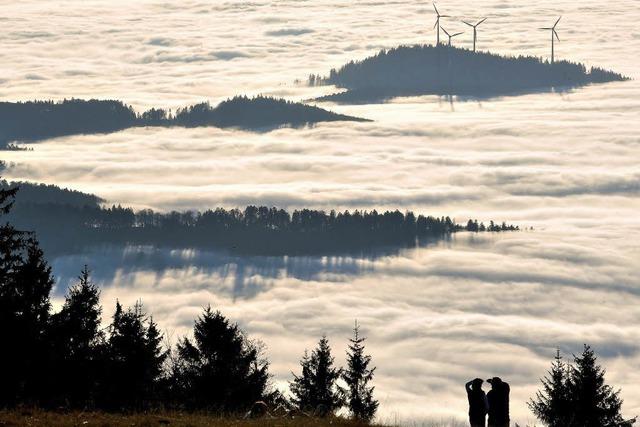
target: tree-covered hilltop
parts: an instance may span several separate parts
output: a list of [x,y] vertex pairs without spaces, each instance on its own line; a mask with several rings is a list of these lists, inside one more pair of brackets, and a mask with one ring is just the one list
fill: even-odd
[[[26,189],[24,199],[18,191],[15,205],[7,218],[19,229],[35,230],[43,247],[52,252],[74,252],[90,246],[107,244],[120,245],[152,245],[168,247],[189,247],[224,250],[235,253],[258,255],[303,255],[310,254],[367,252],[386,247],[414,247],[419,243],[445,238],[458,231],[493,232],[518,230],[517,226],[491,222],[486,225],[472,219],[461,225],[448,217],[434,217],[399,211],[345,211],[341,212],[304,209],[291,211],[265,206],[249,206],[242,210],[220,208],[198,212],[191,211],[162,213],[146,210],[137,211],[119,206],[102,207],[95,196],[87,195],[80,204],[78,196],[66,190],[60,190],[60,195],[55,201],[39,187],[26,183],[7,183],[1,180],[0,188],[8,189],[18,186]],[[36,189],[41,190],[42,200]]]
[[59,187],[55,185],[49,185],[41,183],[21,182],[9,182],[4,179],[0,181],[0,189],[6,190],[10,188],[19,187],[20,200],[19,204],[30,203],[35,203],[42,204],[51,203],[75,206],[76,207],[85,207],[83,206],[97,207],[106,200],[95,195],[71,189]]
[[439,95],[454,95],[474,97],[488,97],[548,90],[557,90],[597,83],[627,80],[623,75],[599,68],[588,69],[582,64],[562,60],[552,63],[533,56],[505,56],[484,52],[476,52],[466,49],[447,46],[415,45],[383,50],[377,54],[360,61],[352,61],[337,69],[332,69],[327,77],[311,76],[308,82],[313,85],[331,84],[348,91],[322,97],[318,99],[347,103],[382,101],[396,96]]
[[251,98],[243,96],[221,102],[215,107],[211,107],[207,102],[178,110],[174,117],[169,119],[169,125],[189,127],[205,126],[250,128],[251,129],[275,127],[285,125],[296,127],[304,126],[314,123],[332,121],[367,121],[363,119],[335,113],[314,106],[261,96]]
[[137,126],[178,126],[189,127],[208,126],[224,128],[232,127],[250,130],[267,130],[284,126],[299,127],[327,121],[363,121],[364,119],[339,114],[313,106],[269,97],[259,96],[251,98],[244,96],[238,96],[222,102],[214,107],[207,102],[179,109],[175,113],[170,110],[153,108],[138,115],[132,107],[116,100],[89,100],[73,99],[58,101],[0,102],[0,147],[7,147],[13,141],[31,141],[63,136],[114,132]]

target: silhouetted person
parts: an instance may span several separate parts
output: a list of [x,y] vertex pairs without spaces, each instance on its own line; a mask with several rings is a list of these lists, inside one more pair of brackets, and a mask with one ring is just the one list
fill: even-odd
[[486,394],[482,389],[483,379],[477,378],[465,384],[469,403],[469,421],[471,427],[486,427],[486,417],[488,410],[488,403]]
[[509,398],[510,388],[507,382],[503,382],[499,377],[495,377],[487,380],[491,385],[491,390],[487,393],[487,397],[489,408],[488,427],[508,427],[510,422],[509,411]]

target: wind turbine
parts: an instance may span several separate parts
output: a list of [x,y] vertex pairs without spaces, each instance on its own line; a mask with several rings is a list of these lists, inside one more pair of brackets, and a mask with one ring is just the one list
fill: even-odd
[[550,30],[551,32],[551,62],[553,65],[554,61],[554,35],[555,37],[559,41],[560,41],[559,37],[555,29],[561,18],[560,16],[552,27],[544,27],[539,29],[544,30]]
[[440,45],[440,18],[450,17],[447,15],[441,15],[438,10],[434,2],[433,6],[437,16],[436,21],[434,27],[435,29],[437,26],[437,42],[436,46]]
[[477,27],[487,19],[488,18],[483,18],[483,19],[476,23],[475,25],[467,22],[465,21],[461,21],[465,24],[473,28],[473,52],[477,51],[476,50],[477,32]]
[[444,32],[448,37],[448,46],[451,46],[452,42],[452,38],[457,36],[463,34],[463,32],[459,32],[454,34],[449,34],[443,27],[442,29]]

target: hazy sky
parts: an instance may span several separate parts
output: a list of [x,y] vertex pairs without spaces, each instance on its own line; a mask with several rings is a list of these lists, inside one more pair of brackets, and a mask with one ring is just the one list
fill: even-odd
[[[104,288],[107,315],[116,297],[128,304],[141,297],[158,323],[176,334],[184,333],[204,304],[217,306],[266,343],[280,385],[297,367],[297,357],[326,331],[340,354],[355,316],[362,322],[378,369],[376,382],[382,417],[465,416],[466,400],[462,384],[472,377],[500,375],[512,383],[513,413],[519,422],[532,418],[524,403],[534,392],[557,345],[570,353],[589,341],[603,357],[611,383],[623,388],[626,415],[640,414],[639,332],[640,310],[640,246],[634,237],[640,232],[640,84],[634,81],[588,87],[562,94],[545,93],[483,101],[449,102],[433,97],[403,99],[390,104],[325,107],[375,120],[371,123],[331,123],[300,130],[284,129],[264,134],[214,129],[135,129],[113,134],[62,138],[33,145],[34,151],[1,153],[10,166],[3,177],[52,183],[95,193],[115,203],[166,210],[264,204],[282,207],[399,208],[459,218],[494,219],[534,227],[536,231],[480,238],[461,235],[449,244],[371,260],[351,259],[238,259],[179,250],[139,255],[136,250],[88,255]],[[140,109],[151,106],[172,107],[241,94],[266,93],[299,100],[327,92],[326,88],[303,88],[292,82],[399,44],[435,41],[432,7],[427,1],[293,1],[267,2],[36,1],[0,2],[2,37],[0,53],[0,100],[87,97],[122,99]],[[536,28],[551,25],[560,14],[558,56],[612,69],[639,78],[640,14],[636,0],[601,3],[594,1],[439,1],[441,11],[455,16],[442,26],[466,32],[457,42],[470,47],[471,34],[457,19],[489,18],[479,29],[479,48],[510,54],[550,55],[548,35]],[[74,258],[54,261],[63,287],[86,259]]]

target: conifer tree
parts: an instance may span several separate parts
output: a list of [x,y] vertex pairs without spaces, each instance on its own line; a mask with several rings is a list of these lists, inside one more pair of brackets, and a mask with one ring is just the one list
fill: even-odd
[[106,387],[102,396],[107,407],[116,408],[144,408],[155,396],[155,391],[166,355],[161,346],[161,335],[158,331],[155,323],[147,317],[140,302],[136,303],[133,307],[123,311],[122,306],[117,301],[108,343],[108,375],[104,380]]
[[60,312],[54,315],[54,322],[64,336],[56,338],[64,340],[65,349],[69,357],[77,359],[90,358],[94,346],[104,337],[100,329],[102,308],[100,304],[100,292],[97,286],[91,281],[88,268],[86,264],[78,278],[78,282],[70,287],[65,298],[65,302]]
[[[0,406],[10,406],[20,402],[38,403],[43,401],[48,388],[49,352],[46,337],[49,319],[50,301],[49,295],[54,282],[51,271],[35,238],[32,234],[16,230],[10,223],[4,223],[0,228],[0,335],[2,339],[3,348],[0,352]],[[8,213],[13,205],[14,197],[19,189],[0,189],[0,216]]]
[[290,383],[290,387],[293,394],[293,401],[302,410],[310,408],[315,409],[322,405],[327,411],[332,412],[336,411],[344,405],[344,390],[339,387],[337,380],[342,376],[342,369],[334,367],[334,358],[331,354],[331,349],[325,335],[320,340],[316,349],[312,352],[310,358],[305,351],[305,357],[301,360],[302,372],[301,376],[294,375],[294,380]]
[[50,299],[49,295],[54,283],[50,267],[45,260],[43,252],[34,237],[30,237],[25,240],[22,252],[23,256],[8,284],[10,303],[9,311],[10,321],[5,326],[11,327],[3,337],[11,348],[13,363],[6,367],[10,369],[9,378],[18,379],[18,387],[15,391],[17,397],[24,401],[41,403],[46,397],[48,385],[49,366],[49,350],[46,335],[49,323]]
[[104,343],[104,335],[100,328],[102,308],[99,301],[100,292],[97,286],[91,282],[89,268],[85,265],[78,278],[79,282],[70,287],[65,297],[65,302],[60,312],[53,315],[51,329],[51,340],[58,369],[55,370],[57,387],[56,398],[58,405],[64,403],[77,407],[84,407],[92,404],[99,373],[102,368],[101,361],[101,347]]
[[208,306],[196,321],[194,327],[194,341],[184,338],[178,345],[179,364],[174,382],[181,385],[181,396],[191,408],[230,411],[244,410],[257,401],[264,397],[269,378],[268,364],[261,356],[259,347],[247,338],[237,325],[232,323],[218,311],[215,312]]
[[592,349],[585,344],[582,354],[574,357],[574,364],[570,370],[568,389],[571,401],[572,413],[571,426],[582,427],[623,426],[629,426],[633,422],[625,422],[621,414],[622,400],[619,396],[620,391],[614,391],[612,387],[605,383],[605,370],[597,364],[597,359]]
[[354,418],[365,423],[369,423],[374,417],[380,403],[373,398],[374,386],[368,386],[374,375],[375,367],[369,368],[372,356],[364,354],[364,343],[366,338],[359,335],[359,326],[356,320],[354,328],[354,336],[350,340],[350,344],[347,353],[347,367],[342,377],[347,384],[348,390],[347,404]]
[[300,362],[301,370],[301,376],[296,376],[293,372],[294,379],[290,384],[290,389],[293,395],[292,402],[301,410],[307,409],[307,407],[311,408],[315,400],[313,378],[312,379],[311,361],[307,350],[306,349]]
[[540,420],[550,427],[630,427],[635,423],[635,419],[624,420],[621,413],[622,400],[619,396],[620,391],[615,391],[605,383],[605,370],[597,364],[597,359],[593,351],[589,346],[585,345],[582,354],[574,357],[574,365],[568,365],[563,362],[558,351],[556,358],[547,376],[542,379],[543,389],[537,393],[536,397],[529,402],[529,407]]
[[537,392],[535,398],[530,400],[528,404],[534,415],[549,427],[566,427],[570,425],[570,419],[571,405],[568,388],[568,366],[563,362],[559,348],[547,376],[541,379],[542,386],[542,390]]

